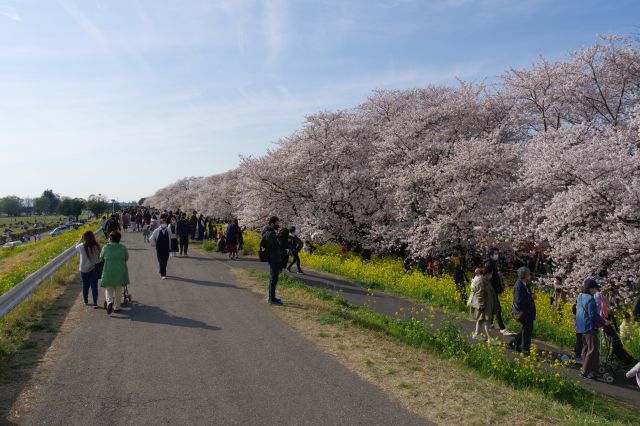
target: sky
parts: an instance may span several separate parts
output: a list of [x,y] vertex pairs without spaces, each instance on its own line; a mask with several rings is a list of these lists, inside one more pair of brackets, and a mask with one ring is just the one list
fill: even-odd
[[241,156],[259,156],[301,127],[306,115],[357,106],[376,90],[456,84],[457,79],[492,82],[509,67],[526,68],[541,55],[555,59],[596,42],[599,34],[640,34],[640,0],[625,0],[153,0],[0,0],[0,196],[36,197],[49,187],[62,196],[83,197],[99,193],[122,201],[137,200],[182,177],[211,175],[237,167]]

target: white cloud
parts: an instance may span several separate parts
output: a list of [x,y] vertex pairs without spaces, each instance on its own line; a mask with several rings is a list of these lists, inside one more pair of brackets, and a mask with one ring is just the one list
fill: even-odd
[[0,15],[2,15],[14,21],[18,22],[22,22],[22,19],[18,12],[16,8],[8,6],[0,6]]

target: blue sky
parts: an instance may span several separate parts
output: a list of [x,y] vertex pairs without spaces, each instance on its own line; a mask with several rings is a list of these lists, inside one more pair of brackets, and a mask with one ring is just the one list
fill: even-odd
[[541,55],[554,58],[597,41],[597,34],[640,34],[640,0],[548,0],[278,0],[266,1],[234,0],[0,0],[0,116],[1,140],[0,195],[38,196],[46,187],[64,195],[85,197],[94,192],[123,200],[138,199],[183,176],[209,175],[236,167],[240,155],[261,155],[276,141],[299,128],[306,114],[358,105],[375,89],[407,88],[435,84],[455,84],[456,77],[477,81],[492,80],[510,66],[525,67]]

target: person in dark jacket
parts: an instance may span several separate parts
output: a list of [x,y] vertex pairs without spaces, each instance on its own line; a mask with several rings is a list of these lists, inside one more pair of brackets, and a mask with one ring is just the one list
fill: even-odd
[[226,236],[225,234],[226,242],[226,247],[229,254],[229,259],[237,259],[238,249],[238,238],[239,234],[238,219],[235,219],[229,223],[226,228]]
[[456,289],[460,296],[460,299],[463,304],[467,302],[466,286],[469,282],[469,279],[464,271],[463,267],[461,263],[457,263],[454,270],[454,281]]
[[268,260],[270,272],[269,286],[268,303],[274,305],[282,305],[282,301],[276,297],[276,288],[279,274],[282,268],[282,250],[276,233],[279,228],[279,218],[274,216],[269,219],[268,225],[263,231],[261,245],[265,247],[268,253]]
[[281,255],[281,269],[285,269],[287,266],[289,258],[289,230],[286,228],[281,228],[278,233],[278,241],[280,245]]
[[513,336],[516,334],[506,329],[506,328],[502,318],[502,312],[499,297],[505,290],[504,283],[500,275],[498,265],[499,253],[497,249],[492,249],[490,253],[490,258],[485,263],[484,268],[492,271],[490,281],[496,295],[496,304],[497,308],[495,317],[496,317],[501,334],[507,336]]
[[304,245],[302,241],[296,234],[296,228],[292,226],[289,230],[289,242],[288,240],[289,249],[293,258],[287,266],[287,271],[290,272],[293,265],[296,264],[298,274],[304,274],[301,268],[299,253],[302,249]]
[[519,315],[522,326],[521,330],[508,345],[527,355],[530,353],[531,339],[532,338],[533,324],[536,318],[535,296],[533,294],[529,285],[531,274],[529,268],[525,267],[521,267],[517,271],[518,280],[516,282],[513,289],[514,299],[512,309],[514,316]]
[[190,222],[186,219],[186,215],[187,214],[183,213],[180,219],[177,223],[176,230],[177,228],[177,234],[179,238],[179,251],[180,255],[187,256],[189,242],[190,226]]
[[197,212],[194,210],[189,222],[190,222],[190,236],[192,240],[194,240],[196,235],[197,226],[198,220],[197,216]]
[[170,231],[164,219],[161,219],[159,227],[155,229],[150,238],[151,245],[155,245],[161,279],[167,279],[167,266],[170,255],[171,241]]

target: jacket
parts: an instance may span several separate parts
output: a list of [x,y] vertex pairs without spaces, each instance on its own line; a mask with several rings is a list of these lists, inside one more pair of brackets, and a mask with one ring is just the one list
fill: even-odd
[[523,313],[522,321],[534,321],[536,318],[536,310],[535,301],[529,285],[522,280],[518,279],[514,285],[513,291],[514,297],[513,305],[517,310],[519,312]]
[[164,242],[161,235],[162,229],[161,227],[155,229],[149,239],[151,244],[155,246],[157,252],[170,252],[171,233],[169,227],[164,230],[166,235]]
[[177,235],[181,237],[181,238],[185,238],[189,236],[190,234],[190,222],[185,218],[178,220],[176,230],[177,228]]
[[480,276],[473,277],[471,288],[471,306],[483,314],[483,319],[489,320],[496,314],[497,308],[497,297],[490,282],[487,278]]
[[237,245],[238,243],[238,226],[233,223],[226,226],[226,244],[229,245]]
[[87,253],[83,243],[78,243],[75,248],[79,258],[79,268],[80,272],[90,272],[95,268],[95,264],[99,261],[98,259],[99,255],[98,250],[92,251],[92,253]]
[[584,293],[580,293],[576,302],[576,328],[578,333],[585,333],[594,329],[598,326],[604,326],[604,319],[598,314],[595,301],[592,295]]
[[263,230],[262,235],[266,247],[269,253],[269,258],[268,263],[280,265],[282,260],[281,253],[281,249],[280,244],[277,237],[276,232],[273,228],[268,227]]
[[104,264],[101,281],[101,287],[107,287],[129,285],[129,280],[127,263],[128,259],[128,251],[125,246],[119,243],[115,243],[111,242],[104,246],[100,255],[100,260],[104,261]]
[[490,280],[492,286],[496,294],[500,294],[505,290],[504,284],[498,270],[498,266],[497,262],[491,259],[485,262],[485,267],[491,267],[492,273]]

